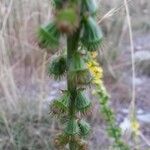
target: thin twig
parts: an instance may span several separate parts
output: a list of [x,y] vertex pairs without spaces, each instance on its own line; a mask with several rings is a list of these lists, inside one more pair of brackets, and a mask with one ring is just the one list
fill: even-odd
[[132,118],[135,114],[135,95],[136,97],[135,92],[135,64],[134,53],[134,49],[133,36],[131,22],[130,14],[127,2],[127,0],[124,0],[124,1],[126,12],[127,21],[129,29],[130,46],[131,50],[131,55],[132,69],[132,93],[131,108],[131,116]]

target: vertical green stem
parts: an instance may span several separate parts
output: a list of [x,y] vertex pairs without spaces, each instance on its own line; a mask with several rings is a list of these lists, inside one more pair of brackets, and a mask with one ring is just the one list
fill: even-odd
[[[68,90],[70,93],[69,111],[69,113],[68,111],[69,119],[75,119],[75,104],[76,92],[77,88],[76,81],[72,76],[70,69],[70,67],[69,67],[71,63],[72,58],[74,57],[74,53],[77,51],[78,47],[79,37],[80,33],[80,29],[77,29],[76,32],[71,35],[70,34],[67,38],[67,64],[68,68],[67,73],[67,86]],[[76,148],[74,143],[73,140],[74,137],[72,135],[69,145],[70,150],[75,150]]]

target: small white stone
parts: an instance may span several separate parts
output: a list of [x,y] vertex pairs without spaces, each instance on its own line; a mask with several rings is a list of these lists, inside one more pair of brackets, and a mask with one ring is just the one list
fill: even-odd
[[137,116],[137,117],[139,120],[140,121],[146,123],[150,123],[150,113],[146,113],[148,114],[142,114]]
[[56,91],[51,91],[50,94],[52,96],[56,96],[57,95],[57,91],[55,90]]
[[129,119],[127,118],[126,117],[120,125],[121,130],[122,128],[122,133],[125,134],[127,132],[131,132],[131,124]]

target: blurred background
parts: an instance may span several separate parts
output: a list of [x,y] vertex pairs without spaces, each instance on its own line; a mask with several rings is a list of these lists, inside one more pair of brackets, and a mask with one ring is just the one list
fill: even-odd
[[[60,90],[66,87],[65,77],[62,81],[55,81],[51,78],[49,78],[46,72],[46,66],[54,52],[47,53],[46,50],[39,48],[37,42],[36,35],[38,27],[44,23],[51,20],[53,11],[52,4],[49,0],[0,0],[0,150],[54,150],[53,139],[60,129],[57,119],[52,118],[49,114],[49,105],[52,100],[59,96]],[[99,11],[97,16],[97,20],[102,28],[105,38],[102,46],[99,51],[99,60],[103,67],[105,76],[104,81],[108,91],[111,94],[110,103],[116,114],[116,121],[123,126],[127,126],[124,121],[130,112],[129,110],[132,97],[132,72],[131,49],[128,24],[125,8],[124,1],[120,0],[99,0]],[[128,6],[130,11],[135,59],[135,80],[136,103],[137,117],[141,126],[141,135],[138,140],[139,150],[150,150],[150,0],[128,0]],[[87,117],[92,127],[92,131],[89,137],[89,150],[110,150],[111,139],[107,135],[106,130],[106,124],[99,111],[99,106],[95,98],[89,95],[93,102],[93,112]],[[123,138],[130,144],[130,137]]]

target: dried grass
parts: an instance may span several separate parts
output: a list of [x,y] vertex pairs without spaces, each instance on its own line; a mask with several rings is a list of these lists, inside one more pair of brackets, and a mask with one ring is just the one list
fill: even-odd
[[[28,84],[37,83],[38,88],[40,92],[38,92],[37,103],[36,109],[34,113],[37,113],[36,117],[39,122],[43,119],[42,111],[43,99],[48,95],[43,91],[47,90],[45,84],[46,83],[45,66],[47,59],[47,54],[37,46],[36,39],[36,32],[40,24],[42,24],[52,19],[52,9],[50,4],[51,2],[47,0],[1,0],[0,3],[0,105],[0,119],[4,124],[3,128],[0,122],[0,132],[5,126],[6,132],[7,133],[6,140],[0,135],[0,144],[8,140],[16,148],[16,141],[15,137],[13,133],[14,131],[11,125],[15,125],[12,119],[12,114],[16,114],[19,116],[24,117],[24,124],[26,123],[25,121],[28,115],[26,115],[22,112],[22,108],[26,108],[25,110],[26,111],[31,107],[26,107],[26,101],[33,101],[28,97],[24,97],[20,91],[20,86],[24,86],[26,90]],[[127,36],[128,31],[128,27],[127,23],[129,23],[131,30],[131,25],[128,20],[126,23],[126,18],[125,7],[123,1],[119,0],[101,0],[100,11],[98,18],[99,22],[103,29],[105,34],[106,38],[104,45],[104,51],[107,62],[104,66],[109,73],[113,71],[112,65],[115,61],[118,56],[121,52],[118,50],[121,44]],[[141,32],[149,30],[150,26],[149,19],[149,14],[150,2],[145,0],[129,0],[128,3],[131,15],[131,19],[133,32],[137,31]],[[47,135],[46,137],[46,142],[48,142]],[[130,30],[130,38],[132,36]],[[35,148],[31,147],[30,149],[32,150]],[[4,149],[9,150],[9,147]],[[123,66],[126,64],[122,64],[122,68]],[[20,118],[16,120],[20,120]]]

